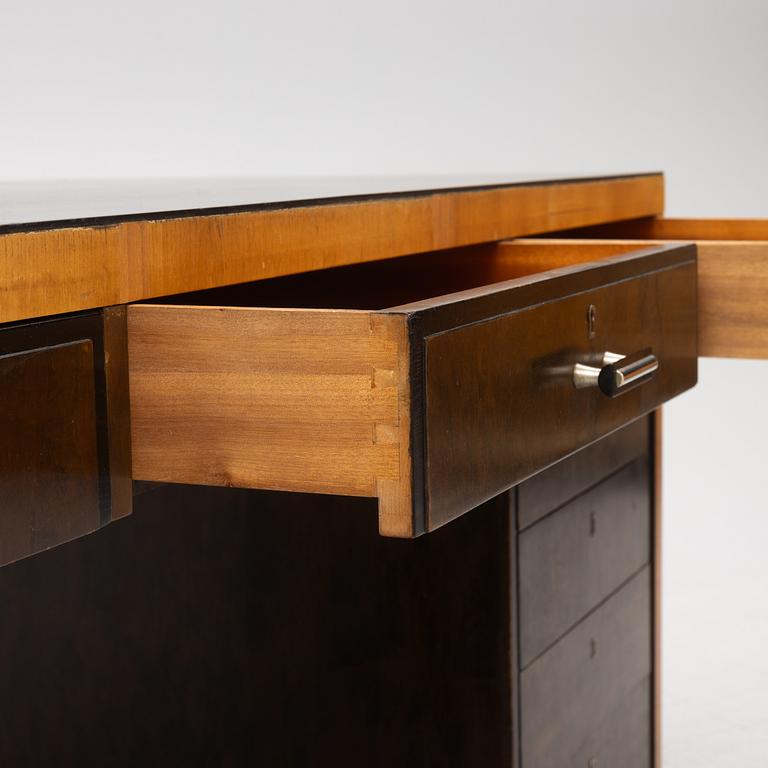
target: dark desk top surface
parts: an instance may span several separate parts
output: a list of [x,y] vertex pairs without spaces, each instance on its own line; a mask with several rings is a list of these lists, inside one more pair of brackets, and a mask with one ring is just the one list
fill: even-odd
[[427,176],[232,178],[62,180],[58,181],[0,181],[0,230],[32,230],[43,227],[112,222],[134,219],[156,219],[198,214],[315,204],[333,201],[403,196],[476,189],[642,176],[651,174],[536,175],[511,173]]

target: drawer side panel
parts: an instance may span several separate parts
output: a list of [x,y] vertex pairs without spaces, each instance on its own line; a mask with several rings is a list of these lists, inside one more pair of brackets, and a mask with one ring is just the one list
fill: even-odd
[[[403,372],[408,370],[401,319],[351,311],[276,310],[136,305],[129,308],[129,347],[134,479],[144,480],[367,496],[379,496],[379,485],[391,481],[400,486],[402,449],[402,419],[407,423],[407,404],[403,390]],[[398,509],[411,511],[408,504],[399,503]]]

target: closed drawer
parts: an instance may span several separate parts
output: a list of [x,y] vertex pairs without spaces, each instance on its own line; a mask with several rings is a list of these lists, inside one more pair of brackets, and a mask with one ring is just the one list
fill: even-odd
[[131,511],[130,444],[125,316],[125,308],[110,308],[74,316],[15,324],[0,328],[0,432],[3,436],[0,461],[0,566],[42,551],[84,535]]
[[519,539],[519,590],[520,662],[523,668],[650,561],[650,476],[647,456],[634,461],[598,485],[520,534]]
[[652,720],[651,715],[651,622],[650,571],[646,569],[521,673],[521,724],[522,768],[567,768],[571,766],[620,766],[624,768],[649,768],[651,761]]
[[[518,249],[513,244],[431,254],[309,274],[170,299],[165,304],[129,306],[129,342],[135,479],[371,496],[379,498],[380,531],[386,535],[411,536],[433,529],[656,407],[696,382],[696,255],[692,246],[672,246],[643,250],[569,247],[562,257],[583,262],[540,272],[523,258],[535,245]],[[650,349],[659,361],[658,370],[644,384],[612,399],[595,388],[575,389],[572,374],[575,364],[601,365],[605,351],[627,354]]]
[[517,523],[519,529],[524,529],[637,458],[648,455],[650,443],[648,418],[641,418],[521,483],[517,489]]

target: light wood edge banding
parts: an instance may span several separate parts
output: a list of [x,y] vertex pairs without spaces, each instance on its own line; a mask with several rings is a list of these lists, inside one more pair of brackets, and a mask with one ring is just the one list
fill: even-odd
[[0,322],[10,321],[126,303],[213,287],[314,270],[581,226],[660,214],[663,208],[663,175],[655,175],[448,192],[240,212],[0,234]]

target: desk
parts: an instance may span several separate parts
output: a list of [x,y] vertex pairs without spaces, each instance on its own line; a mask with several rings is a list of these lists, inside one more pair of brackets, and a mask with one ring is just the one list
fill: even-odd
[[0,388],[3,392],[0,537],[1,687],[14,695],[0,716],[0,760],[5,764],[536,766],[648,766],[659,758],[660,406],[695,383],[697,355],[768,356],[768,312],[761,298],[768,282],[768,222],[665,221],[660,173],[596,178],[467,178],[152,182],[0,186]]

